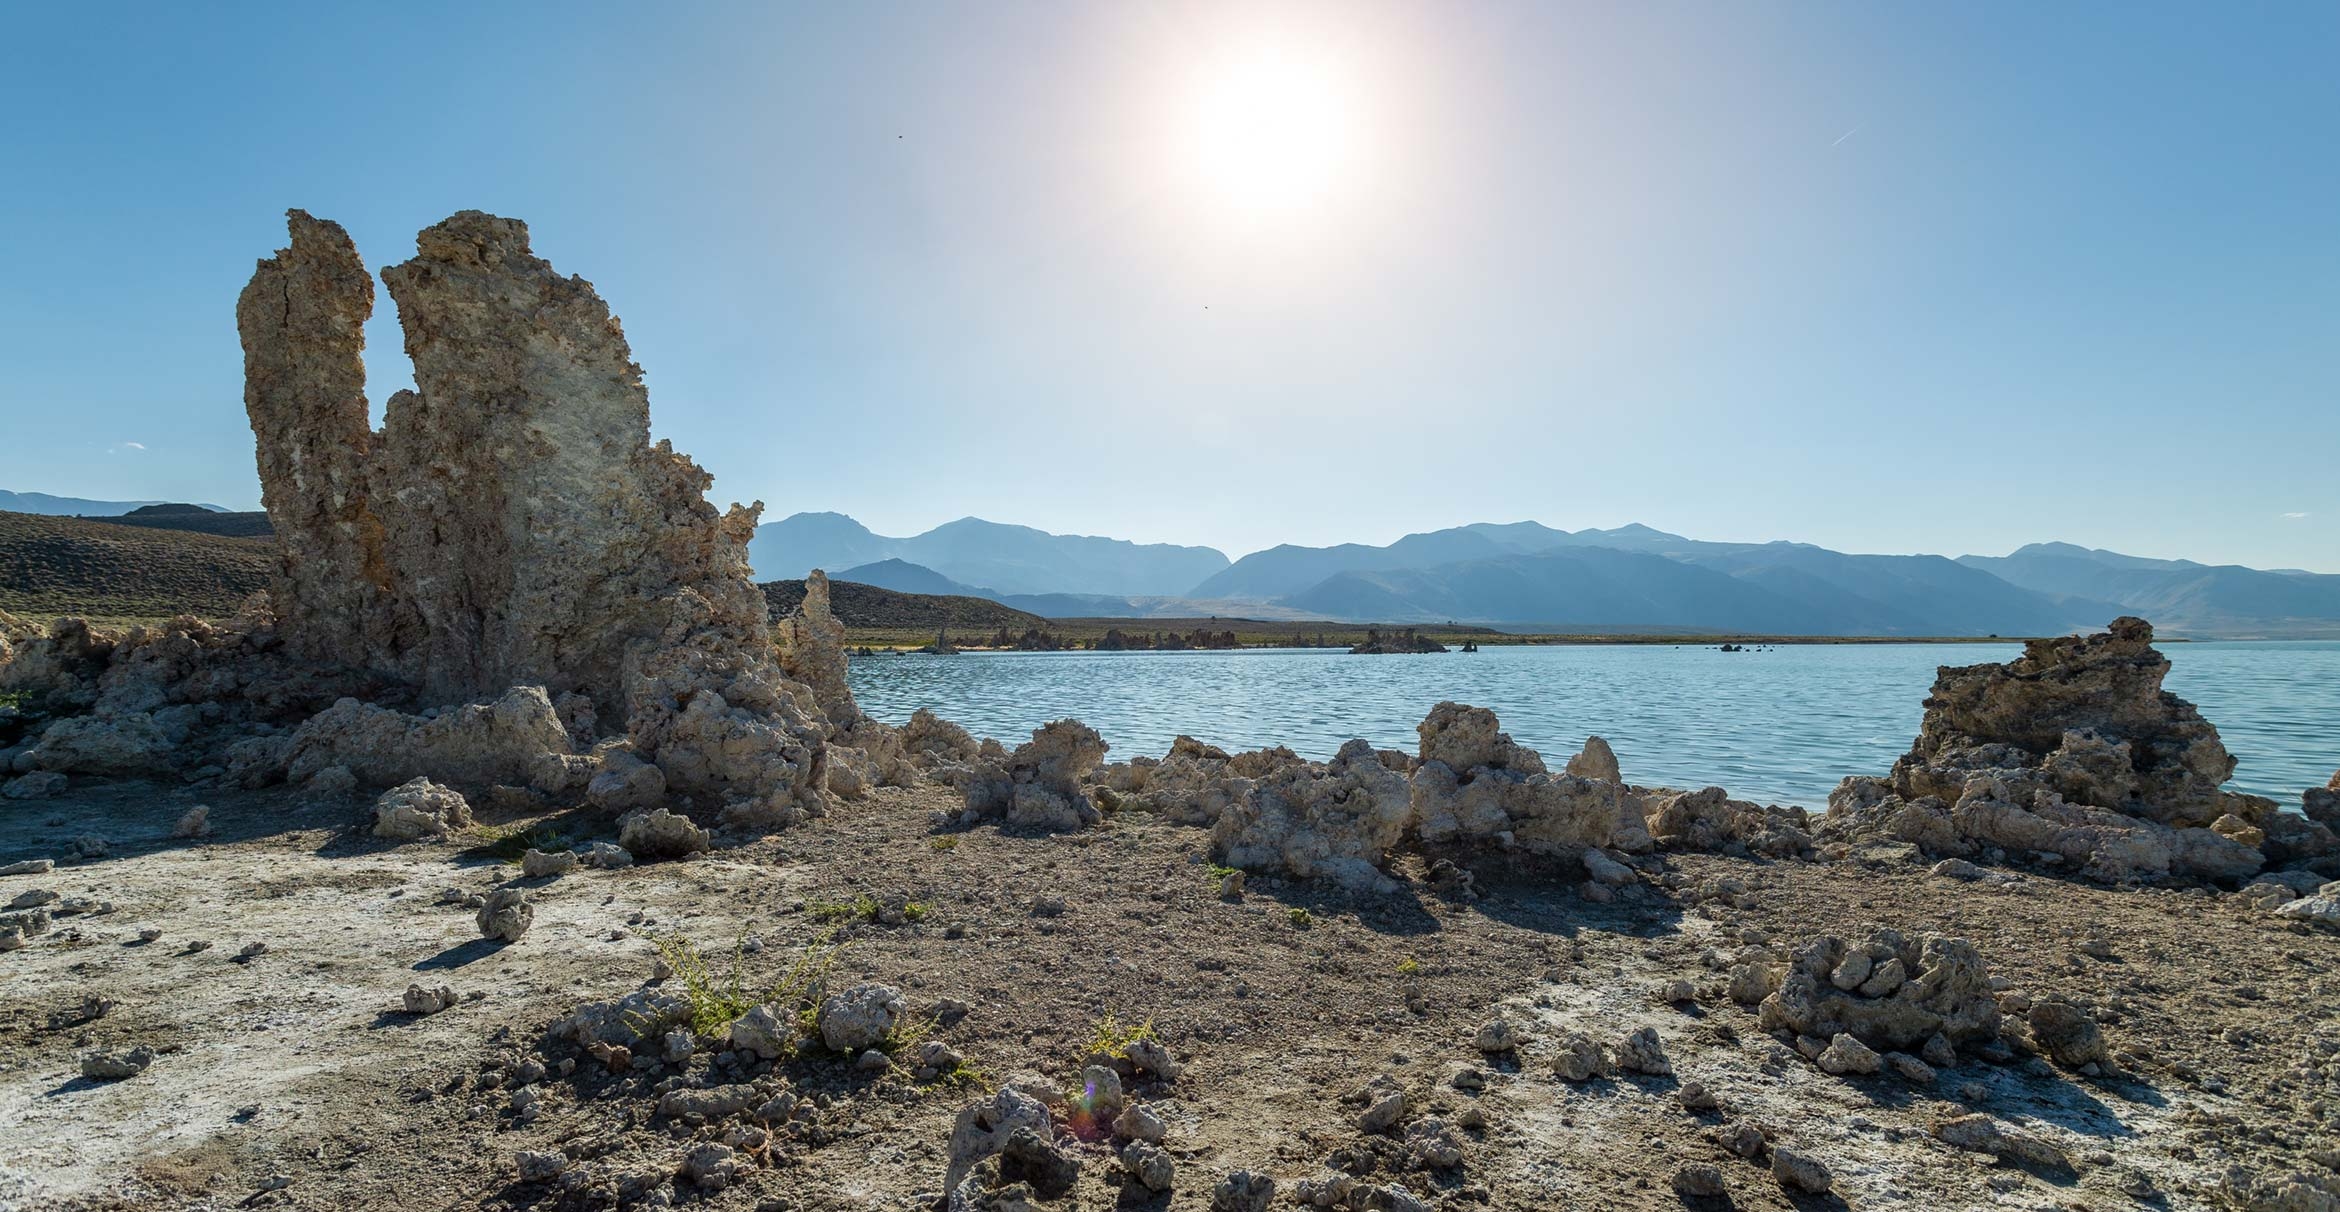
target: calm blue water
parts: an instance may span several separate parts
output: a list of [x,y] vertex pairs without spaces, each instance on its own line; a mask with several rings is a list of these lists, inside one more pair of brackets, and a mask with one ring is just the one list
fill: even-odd
[[[920,706],[1012,745],[1046,721],[1072,715],[1097,728],[1112,747],[1108,759],[1163,754],[1179,732],[1232,749],[1283,743],[1310,757],[1326,757],[1351,736],[1413,751],[1416,723],[1442,698],[1493,708],[1512,737],[1562,761],[1592,732],[1608,738],[1628,779],[1645,784],[1721,785],[1742,798],[1819,808],[1841,776],[1885,772],[1914,737],[1937,666],[2010,659],[2019,645],[1797,645],[1737,655],[1694,646],[1494,646],[1475,654],[1365,657],[1336,650],[1246,650],[1231,652],[1015,653],[855,658],[849,681],[864,710],[898,724]],[[2340,763],[2340,642],[2166,644],[2173,668],[2166,687],[2197,704],[2241,762],[2233,785],[2295,807],[2302,788],[2323,785]]]

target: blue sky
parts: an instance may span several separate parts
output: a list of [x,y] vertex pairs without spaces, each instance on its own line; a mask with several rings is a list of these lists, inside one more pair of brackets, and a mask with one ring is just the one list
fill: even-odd
[[[1242,552],[1278,542],[1372,541],[1466,521],[1529,518],[1572,529],[1639,521],[1709,539],[1797,538],[1855,551],[1991,552],[2050,537],[2159,556],[2340,570],[2340,5],[1001,4],[345,6],[19,6],[0,55],[0,488],[256,505],[232,303],[293,205],[345,223],[376,267],[411,256],[413,232],[463,207],[526,218],[540,254],[595,283],[622,318],[650,385],[655,429],[716,474],[716,497],[845,512],[899,534],[964,515]],[[369,334],[373,400],[409,382],[387,294]]]

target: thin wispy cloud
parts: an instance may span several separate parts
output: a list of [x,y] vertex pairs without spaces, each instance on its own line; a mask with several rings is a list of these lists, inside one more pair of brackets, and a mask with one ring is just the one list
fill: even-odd
[[1849,129],[1832,142],[1831,147],[1839,146],[1848,139],[1865,127],[1865,121]]
[[121,444],[126,448],[138,450],[146,450],[145,444],[135,441],[127,441]]
[[2290,511],[2280,515],[2283,519],[2290,520],[2298,520],[2307,518],[2312,515],[2306,511]]

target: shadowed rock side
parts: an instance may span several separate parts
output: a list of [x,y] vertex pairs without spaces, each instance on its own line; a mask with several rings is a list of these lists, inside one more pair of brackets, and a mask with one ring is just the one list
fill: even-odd
[[278,558],[272,596],[288,609],[279,630],[294,653],[307,659],[383,665],[399,637],[393,633],[383,531],[367,488],[373,443],[365,387],[363,326],[374,309],[374,285],[350,238],[341,226],[293,209],[288,215],[291,245],[260,264],[237,302],[237,324],[245,355],[245,402],[256,443],[263,501],[277,536]]
[[2302,818],[2277,815],[2273,801],[2221,789],[2236,764],[2193,705],[2160,688],[2170,663],[2151,646],[2152,627],[2141,619],[2123,617],[2105,633],[2032,642],[2017,662],[1941,669],[1916,742],[1887,778],[1848,777],[1831,796],[1824,835],[1835,841],[1891,840],[1914,843],[1933,855],[2066,865],[2097,878],[2118,881],[2178,876],[2235,881],[2259,871],[2270,855],[2311,860],[2339,850],[2328,827]]

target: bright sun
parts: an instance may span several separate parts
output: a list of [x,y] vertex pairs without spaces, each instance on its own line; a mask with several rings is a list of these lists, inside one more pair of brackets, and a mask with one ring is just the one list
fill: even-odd
[[1207,187],[1228,207],[1250,218],[1273,218],[1307,211],[1326,202],[1350,179],[1358,148],[1354,100],[1343,79],[1323,60],[1286,48],[1263,48],[1218,64],[1203,75],[1197,88],[1194,132],[1199,170]]

